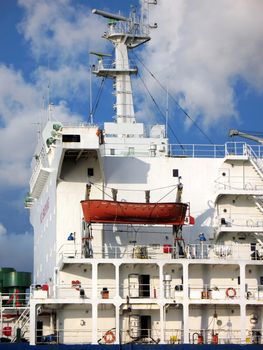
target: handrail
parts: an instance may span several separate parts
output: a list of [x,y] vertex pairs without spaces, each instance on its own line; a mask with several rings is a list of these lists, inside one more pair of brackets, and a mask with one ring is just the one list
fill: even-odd
[[[81,244],[77,244],[71,249],[64,249],[63,244],[59,250],[60,259],[65,259],[69,258],[73,263],[75,259],[87,259],[87,261],[94,258],[105,259],[107,258],[112,259],[152,259],[173,259],[174,257],[188,259],[219,259],[232,260],[237,258],[239,259],[252,260],[250,244],[238,244],[238,243],[226,245],[222,244],[211,244],[205,242],[201,243],[191,244],[186,245],[184,255],[178,255],[177,247],[172,245],[152,244],[138,246],[130,245],[125,245],[115,246],[111,245],[105,246],[92,246],[93,253],[91,257],[86,257],[83,253]],[[248,222],[245,223],[247,227],[259,227],[259,222],[254,226]]]

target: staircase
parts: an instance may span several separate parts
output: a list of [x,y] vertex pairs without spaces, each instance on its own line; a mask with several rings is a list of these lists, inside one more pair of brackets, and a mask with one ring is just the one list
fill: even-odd
[[254,202],[261,213],[263,213],[263,196],[253,196]]
[[263,158],[259,158],[254,151],[250,145],[246,144],[244,146],[244,154],[247,154],[249,159],[249,160],[261,178],[262,180],[263,178]]
[[18,333],[17,330],[20,329],[21,335],[21,337],[25,338],[25,333],[27,333],[29,326],[30,314],[30,310],[29,303],[28,303],[23,311],[20,315],[13,327],[14,331],[12,340],[11,341],[12,343],[16,342]]
[[[249,160],[260,177],[263,179],[263,158],[259,158],[254,151],[250,145],[246,144],[244,146],[244,153],[248,155]],[[263,212],[263,196],[253,196],[254,201],[257,207],[262,214]]]

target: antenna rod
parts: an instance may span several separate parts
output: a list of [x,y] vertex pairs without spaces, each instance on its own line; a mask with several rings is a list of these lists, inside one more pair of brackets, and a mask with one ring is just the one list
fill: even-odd
[[169,110],[169,91],[167,86],[166,93],[166,131],[165,129],[166,139],[168,136],[168,126]]
[[90,96],[90,116],[89,114],[90,119],[90,123],[93,124],[93,113],[92,98],[92,69],[90,65],[90,81],[89,88],[90,92],[89,90]]
[[104,17],[109,19],[113,19],[119,21],[126,21],[126,22],[130,21],[130,19],[126,17],[120,15],[114,14],[104,11],[96,9],[93,9],[92,12],[94,14],[100,15]]

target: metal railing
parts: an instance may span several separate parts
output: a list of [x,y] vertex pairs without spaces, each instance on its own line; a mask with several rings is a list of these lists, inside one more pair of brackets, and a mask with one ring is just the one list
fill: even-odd
[[28,308],[30,293],[20,293],[16,291],[10,293],[0,293],[0,337],[8,337],[11,341],[16,338],[16,331],[19,326],[21,337],[24,337],[25,330],[24,327],[25,325],[23,321],[29,315]]
[[[111,245],[97,246],[92,247],[92,252],[88,258],[87,255],[83,250],[81,244],[75,244],[74,246],[70,246],[67,244],[61,246],[59,252],[60,260],[71,259],[72,263],[76,259],[91,259],[95,258],[102,259],[136,259],[140,260],[149,259],[167,259],[171,260],[180,258],[189,259],[220,259],[231,260],[235,259],[248,260],[255,260],[250,244],[230,244],[228,245],[220,244],[198,243],[196,244],[190,244],[186,245],[184,251],[178,251],[178,247],[171,245],[152,244],[137,246],[132,245],[122,246],[115,246]],[[250,218],[243,224],[249,227],[253,227],[253,223]],[[256,227],[261,227],[261,221],[259,226],[259,222]]]
[[[222,158],[236,156],[242,156],[249,157],[247,149],[251,150],[251,155],[253,151],[253,157],[259,161],[263,156],[263,145],[248,145],[243,142],[229,142],[224,144],[217,144],[213,145],[209,144],[168,144],[168,149],[167,154],[172,157],[193,158]],[[122,143],[107,142],[106,146],[104,144],[105,151],[104,155],[111,156],[121,155],[125,156],[129,155],[128,150],[124,148],[124,144]],[[126,141],[129,141],[129,145],[135,147],[133,155],[136,156],[151,156],[151,151],[145,148],[149,146],[149,142],[142,142],[142,140],[133,140],[132,145],[130,137]],[[111,154],[110,151],[111,148],[115,149],[116,146],[116,154]],[[163,145],[157,142],[157,153],[159,148]],[[110,135],[106,136],[110,139]],[[149,135],[144,135],[145,138]],[[124,143],[126,139],[124,137]],[[161,140],[157,138],[156,140]],[[114,137],[111,138],[114,140]]]
[[189,299],[194,300],[230,300],[236,300],[240,298],[240,287],[238,286],[223,286],[225,285],[211,286],[207,285],[201,286],[193,286],[189,285],[188,290]]
[[184,342],[183,337],[183,330],[181,329],[165,329],[164,332],[164,342],[167,344],[179,344]]
[[131,20],[126,22],[122,21],[117,21],[113,23],[109,26],[108,34],[111,35],[118,33],[116,34],[127,34],[144,36],[148,36],[149,34],[149,29],[148,25],[139,22],[137,23],[133,20]]
[[75,278],[75,279],[71,284],[67,283],[63,284],[49,285],[46,284],[42,285],[31,285],[30,292],[31,297],[35,299],[41,299],[54,298],[65,299],[69,298],[74,299],[80,299],[78,298],[88,299],[92,297],[92,289],[91,284],[85,284]]
[[230,327],[226,326],[225,328],[215,329],[191,329],[189,333],[189,343],[194,344],[200,344],[198,345],[205,344],[241,344],[241,332],[242,331],[233,329]]
[[157,344],[160,342],[161,336],[161,330],[158,328],[150,328],[152,329],[136,327],[131,327],[130,329],[126,330],[120,330],[120,341],[122,344],[129,343],[136,343],[153,344]]
[[262,148],[258,149],[253,148],[253,146],[249,145],[246,144],[244,147],[245,151],[250,159],[254,165],[258,170],[260,173],[262,177],[263,175],[263,163],[262,159],[263,153]]
[[[263,182],[256,177],[239,176],[235,176],[229,175],[231,176],[222,176],[218,177],[215,181],[215,189],[216,191],[223,190],[244,190],[248,191],[253,190],[262,191],[263,189]],[[223,169],[222,172],[224,171]]]
[[[225,327],[200,329],[190,329],[187,341],[191,344],[215,344],[240,344],[245,342],[247,344],[263,344],[262,336],[263,332],[262,328],[248,329],[246,331],[246,337],[243,341],[241,338],[241,331],[226,325]],[[155,329],[142,329],[139,327],[129,330],[120,330],[118,335],[115,328],[106,329],[102,328],[98,328],[97,333],[97,340],[98,344],[111,344],[118,343],[122,344],[133,343],[140,343],[159,344],[161,337],[161,330],[157,328]],[[92,339],[93,331],[88,328],[85,320],[82,320],[81,328],[62,329],[55,329],[52,334],[45,334],[42,329],[36,329],[35,335],[36,339],[36,344],[56,344],[60,343],[75,344],[88,344],[92,343]],[[183,336],[183,329],[164,329],[164,344],[176,344],[185,343]]]
[[15,291],[14,292],[8,293],[0,293],[0,306],[7,308],[15,308],[24,307],[28,304],[30,293],[22,293]]
[[239,227],[239,229],[243,227],[250,228],[259,228],[263,229],[263,216],[258,214],[259,215],[253,215],[246,212],[232,212],[229,214],[221,214],[217,221],[217,225],[216,226],[222,230],[222,227],[225,227],[229,228],[233,227],[233,230],[237,231]]
[[64,328],[56,329],[51,333],[43,332],[43,329],[36,329],[35,336],[36,344],[56,344],[60,343],[71,344],[88,344],[92,342],[92,331],[88,328],[85,320],[81,320],[82,322],[80,328]]
[[[129,283],[128,285],[123,283],[120,287],[120,296],[125,299],[128,295],[129,298],[151,298],[155,299],[161,297],[160,292],[160,288],[156,286],[156,283],[150,283],[146,284],[142,283]],[[156,282],[159,284],[159,281]]]
[[170,144],[169,147],[169,154],[170,156],[179,157],[202,158],[224,158],[226,153],[226,147],[225,145],[221,145],[199,144],[185,144],[181,145],[175,144]]
[[[130,283],[126,282],[120,284],[119,292],[120,298],[143,298],[156,299],[160,298],[182,300],[183,300],[183,284],[176,284],[176,280],[171,280],[169,285],[163,285],[163,295],[161,295],[159,281],[153,282],[147,284],[141,283]],[[50,292],[31,286],[31,297],[38,299],[53,298],[64,299],[92,299],[92,286],[88,284],[70,285],[72,284],[60,284],[51,287]],[[242,296],[240,292],[240,287],[236,285],[198,285],[193,285],[189,284],[188,289],[188,295],[189,299],[198,300],[203,300],[207,299],[216,300],[237,300]],[[107,283],[107,287],[104,283],[98,283],[96,287],[96,294],[99,299],[111,299],[116,297],[116,287],[114,283]],[[246,290],[243,296],[248,300],[259,301],[263,301],[263,285],[257,285],[251,286],[246,283]],[[2,309],[9,309],[12,307],[2,304]],[[20,309],[25,309],[29,304],[24,304]]]

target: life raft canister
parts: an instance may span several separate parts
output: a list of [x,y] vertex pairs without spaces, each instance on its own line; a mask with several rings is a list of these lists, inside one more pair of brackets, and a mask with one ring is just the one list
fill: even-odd
[[7,326],[3,327],[3,335],[7,337],[11,336],[12,334],[12,327],[10,326]]

